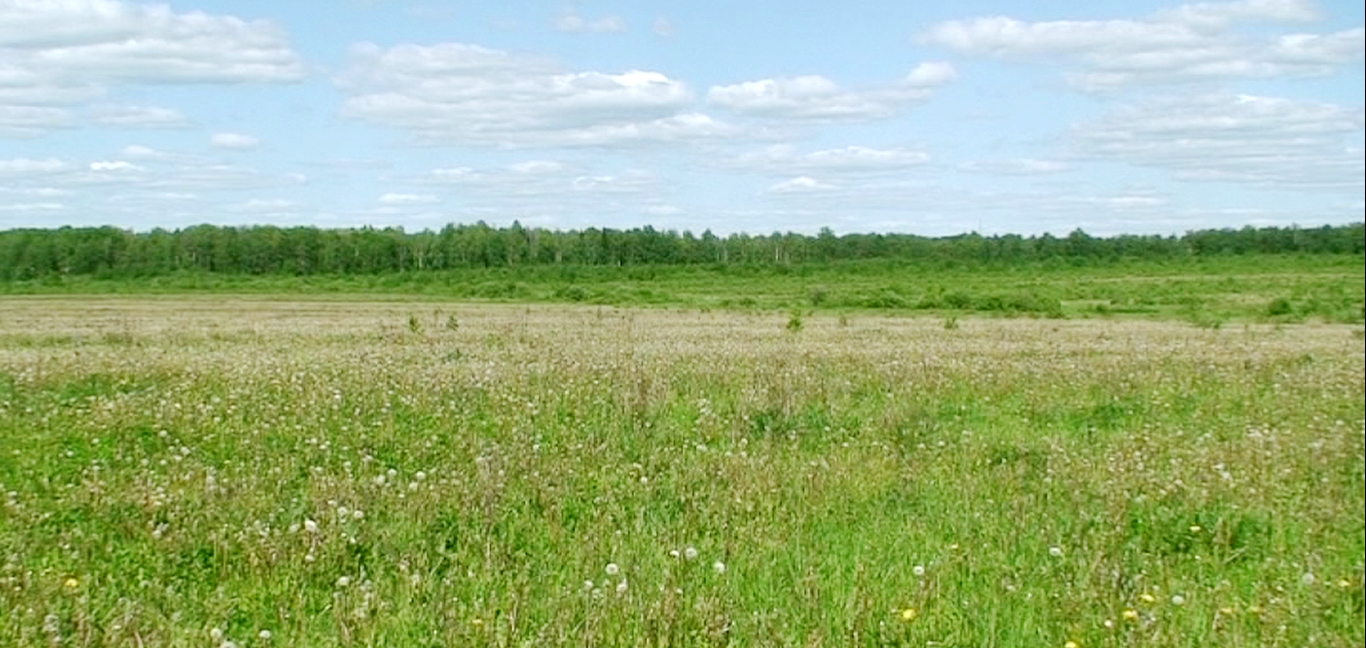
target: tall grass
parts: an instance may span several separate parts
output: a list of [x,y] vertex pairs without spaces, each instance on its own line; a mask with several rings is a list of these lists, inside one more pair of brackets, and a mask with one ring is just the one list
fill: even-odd
[[1127,320],[909,319],[856,315],[792,314],[382,303],[10,298],[0,302],[0,638],[3,645],[207,646],[1065,646],[1360,646],[1363,642],[1363,339],[1349,326],[1280,324],[1209,328]]

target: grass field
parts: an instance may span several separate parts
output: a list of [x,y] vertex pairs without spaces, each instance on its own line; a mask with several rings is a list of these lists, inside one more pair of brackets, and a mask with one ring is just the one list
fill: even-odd
[[786,266],[534,266],[365,275],[303,276],[210,274],[194,273],[142,278],[103,279],[84,276],[0,283],[0,294],[247,295],[276,298],[472,301],[487,303],[548,303],[745,310],[799,309],[838,313],[937,314],[960,313],[1061,318],[1122,316],[1155,319],[1181,319],[1209,327],[1225,323],[1327,321],[1339,323],[1362,323],[1366,298],[1366,268],[1361,255],[1255,255],[1143,260],[1093,260],[1081,266],[1058,261],[1028,265],[956,264],[881,259]]
[[[784,312],[346,301],[296,301],[203,296],[186,298],[4,297],[0,308],[0,644],[24,646],[985,646],[1362,646],[1366,487],[1363,338],[1361,325],[1257,320],[1212,327],[1176,320],[893,317],[864,312]],[[1337,278],[1333,284],[1359,302],[1360,287]]]

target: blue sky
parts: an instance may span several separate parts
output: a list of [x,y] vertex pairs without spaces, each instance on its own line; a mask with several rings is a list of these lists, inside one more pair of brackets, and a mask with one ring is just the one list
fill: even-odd
[[0,228],[108,224],[141,230],[206,223],[438,228],[450,221],[559,228],[652,226],[698,232],[891,231],[936,235],[960,233],[1178,233],[1197,228],[1354,222],[1363,219],[1363,11],[1360,2],[1241,0],[1226,2],[776,2],[441,2],[434,0],[232,1],[0,0]]

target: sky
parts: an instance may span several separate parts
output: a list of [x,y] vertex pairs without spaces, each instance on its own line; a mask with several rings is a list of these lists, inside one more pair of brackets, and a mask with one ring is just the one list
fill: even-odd
[[897,232],[936,236],[958,234],[1179,233],[1206,228],[1339,224],[1364,220],[1363,8],[1361,1],[1247,0],[1200,2],[1009,0],[812,2],[808,0],[614,2],[381,0],[190,0],[156,3],[113,0],[0,0],[0,228],[110,225],[141,231],[201,224],[438,229],[450,222],[555,228],[636,227],[715,232]]

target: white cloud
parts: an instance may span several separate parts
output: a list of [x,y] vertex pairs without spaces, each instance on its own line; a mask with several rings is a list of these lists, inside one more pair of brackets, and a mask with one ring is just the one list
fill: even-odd
[[532,174],[551,174],[560,172],[565,169],[565,165],[559,162],[548,160],[529,160],[511,165],[508,168],[515,173],[531,175]]
[[51,129],[68,127],[74,124],[70,111],[62,108],[46,106],[5,105],[0,101],[0,136],[30,137],[39,135]]
[[1178,179],[1235,182],[1287,188],[1334,187],[1360,191],[1366,169],[1360,144],[1365,118],[1361,107],[1348,107],[1327,103],[1244,95],[1216,94],[1151,101],[1121,108],[1101,119],[1078,127],[1074,134],[1076,146],[1083,154],[1172,170]]
[[168,108],[151,106],[107,105],[91,108],[91,122],[98,125],[128,128],[175,128],[187,126],[190,122],[183,114],[176,110]]
[[729,167],[788,175],[794,173],[819,173],[862,174],[904,170],[922,165],[930,161],[930,156],[923,151],[905,148],[878,149],[860,146],[850,146],[841,148],[820,150],[808,153],[799,153],[791,145],[776,145],[759,152],[740,155],[724,163]]
[[[228,83],[297,81],[305,75],[304,63],[291,48],[283,31],[272,23],[197,12],[177,13],[166,5],[123,2],[116,0],[0,0],[0,134],[33,135],[70,124],[71,115],[62,108],[101,99],[120,85],[140,83]],[[170,109],[111,106],[95,108],[89,118],[96,125],[162,127],[183,125],[184,118]]]
[[1166,84],[1229,78],[1305,77],[1329,74],[1347,64],[1362,61],[1366,39],[1361,28],[1326,34],[1265,35],[1264,31],[1236,31],[1232,28],[1239,22],[1253,21],[1286,22],[1311,20],[1316,16],[1310,3],[1298,0],[1249,0],[1237,2],[1189,4],[1142,19],[1074,20],[1029,22],[1002,16],[983,17],[939,23],[920,35],[921,42],[940,45],[964,53],[1012,59],[1072,59],[1081,70],[1067,73],[1068,81],[1086,90],[1103,90],[1135,84]]
[[562,14],[554,23],[555,29],[562,32],[573,33],[583,33],[587,32],[602,33],[621,33],[627,31],[627,25],[621,17],[612,15],[589,21],[571,10]]
[[956,77],[956,72],[950,64],[942,62],[923,62],[904,78],[894,84],[862,89],[848,89],[823,76],[815,75],[760,80],[710,88],[707,97],[709,103],[741,114],[770,118],[815,121],[857,121],[889,117],[909,103],[927,98],[934,89],[951,81]]
[[386,205],[402,205],[425,204],[433,204],[440,201],[436,196],[428,194],[385,193],[378,198],[377,202]]
[[168,153],[140,145],[129,145],[120,150],[120,157],[139,160],[164,160],[171,159],[173,155]]
[[660,15],[656,17],[652,25],[652,32],[656,35],[663,38],[669,38],[673,36],[675,32],[675,28],[671,20],[665,16]]
[[735,129],[704,115],[685,112],[693,97],[687,85],[656,72],[633,70],[617,74],[566,71],[549,59],[461,44],[444,44],[432,46],[402,45],[387,49],[367,44],[353,48],[350,64],[336,82],[347,97],[342,111],[348,117],[410,130],[423,142],[511,146],[597,146],[656,141],[669,141],[734,135]]
[[959,165],[959,169],[964,171],[1006,175],[1036,175],[1057,173],[1066,171],[1072,168],[1070,164],[1061,161],[1029,158],[969,161]]
[[212,147],[224,149],[243,150],[255,148],[260,144],[259,139],[249,135],[234,133],[216,133],[211,136],[210,141]]
[[0,173],[13,174],[36,174],[53,173],[67,170],[67,164],[57,158],[48,158],[39,160],[27,158],[16,158],[12,159],[0,159]]
[[90,171],[103,172],[139,171],[146,171],[144,167],[121,160],[113,161],[96,161],[89,164]]
[[810,193],[831,191],[838,188],[833,185],[821,182],[809,176],[799,176],[791,179],[773,184],[766,189],[767,193],[778,194]]

